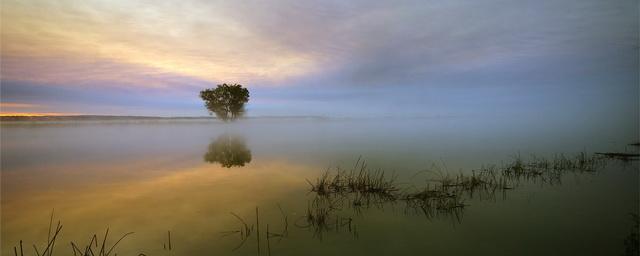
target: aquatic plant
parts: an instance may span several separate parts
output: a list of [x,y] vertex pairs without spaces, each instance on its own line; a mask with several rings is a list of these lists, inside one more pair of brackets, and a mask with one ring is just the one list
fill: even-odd
[[99,243],[99,237],[95,233],[91,238],[86,246],[78,246],[76,242],[71,242],[71,245],[74,256],[109,256],[112,252],[115,253],[114,250],[121,241],[128,236],[133,234],[133,232],[126,233],[123,235],[110,247],[107,246],[107,240],[109,233],[109,228],[107,228],[103,237],[102,242]]
[[[386,175],[385,171],[368,169],[364,161],[357,160],[354,168],[348,171],[338,168],[334,171],[327,170],[313,182],[307,180],[311,187],[310,191],[315,193],[317,197],[336,198],[328,209],[341,208],[346,205],[360,213],[361,209],[375,205],[379,206],[398,201],[405,202],[405,212],[420,212],[429,218],[443,216],[454,217],[458,221],[465,206],[464,200],[476,197],[482,200],[494,200],[499,193],[506,198],[506,192],[520,186],[525,182],[552,185],[559,184],[563,176],[570,172],[586,173],[593,172],[604,165],[603,158],[596,154],[590,155],[584,152],[569,156],[561,154],[548,158],[533,156],[528,162],[519,155],[513,156],[511,161],[499,166],[493,165],[483,166],[466,174],[461,173],[457,175],[435,171],[440,177],[429,179],[422,189],[400,188],[394,175]],[[327,212],[321,212],[309,213],[310,220],[321,225]]]
[[[109,228],[107,228],[104,237],[100,240],[97,234],[93,235],[86,246],[79,246],[77,242],[71,241],[70,245],[74,256],[109,256],[113,254],[116,256],[115,249],[122,240],[128,236],[133,234],[133,232],[126,233],[119,238],[113,245],[109,246],[107,245],[107,241],[109,233]],[[54,248],[61,232],[63,226],[59,220],[58,220],[54,229],[53,226],[54,213],[52,210],[48,229],[46,247],[39,249],[34,243],[33,247],[34,251],[37,256],[53,256]],[[18,247],[14,246],[14,256],[24,256],[25,252],[22,239],[20,241]],[[140,255],[145,255],[141,253]],[[102,240],[102,242],[98,241]]]
[[278,205],[282,218],[282,227],[280,232],[274,232],[270,227],[269,223],[266,223],[266,230],[263,237],[260,236],[260,216],[258,207],[255,208],[255,224],[248,225],[248,222],[237,214],[231,212],[231,215],[237,219],[241,225],[237,230],[224,231],[220,233],[224,237],[236,234],[239,235],[240,243],[231,250],[235,251],[243,247],[252,235],[255,233],[258,256],[261,250],[260,244],[266,239],[267,249],[267,255],[271,255],[271,238],[278,238],[278,242],[288,236],[288,228],[289,226],[288,217],[279,205]]
[[[53,255],[54,248],[58,237],[63,227],[59,220],[57,222],[56,227],[52,230],[53,219],[54,217],[54,212],[52,211],[49,224],[47,235],[47,240],[46,245],[42,250],[41,248],[42,254],[38,248],[34,243],[33,248],[37,256],[49,256]],[[19,240],[19,248],[20,256],[24,256],[23,240]],[[18,255],[18,247],[13,246],[14,254],[16,256]]]
[[344,230],[354,235],[354,237],[357,236],[352,217],[348,216],[342,216],[336,213],[341,210],[345,203],[344,199],[334,199],[318,196],[309,202],[307,209],[306,214],[295,223],[297,227],[311,230],[314,237],[322,240],[324,233],[333,232],[338,232]]
[[387,175],[383,170],[372,170],[368,169],[365,162],[358,159],[353,169],[347,171],[338,168],[336,171],[332,172],[329,170],[325,171],[315,182],[307,181],[311,186],[311,191],[321,196],[350,193],[369,194],[375,194],[382,197],[395,198],[394,194],[399,190],[395,181],[397,176],[393,175]]
[[624,153],[610,152],[606,153],[598,152],[595,154],[601,155],[607,158],[625,161],[632,161],[639,160],[640,158],[640,154],[636,153]]
[[[548,158],[532,156],[528,161],[516,154],[509,162],[499,165],[486,165],[467,173],[452,174],[439,172],[437,177],[428,179],[420,187],[401,187],[394,175],[390,175],[379,169],[369,169],[364,161],[358,160],[353,168],[349,170],[336,169],[335,171],[327,170],[313,182],[307,180],[314,196],[308,203],[305,214],[294,222],[296,227],[310,230],[316,238],[321,239],[325,233],[346,231],[357,238],[358,234],[354,218],[342,210],[351,209],[356,215],[362,215],[362,210],[372,207],[383,208],[397,203],[403,205],[404,212],[424,215],[427,219],[442,218],[452,219],[456,223],[461,222],[465,210],[469,205],[464,202],[474,198],[481,200],[495,200],[497,194],[502,194],[505,199],[506,192],[531,182],[538,182],[549,185],[557,185],[566,173],[589,173],[599,170],[610,157],[606,153],[590,155],[582,152],[575,155],[558,154]],[[240,241],[233,251],[242,247],[251,238],[255,237],[258,253],[266,240],[266,254],[271,255],[271,240],[275,238],[279,241],[288,236],[289,219],[284,210],[278,205],[282,218],[282,225],[278,232],[274,231],[272,223],[261,223],[259,208],[255,208],[255,223],[250,223],[234,212],[230,214],[240,223],[237,229],[221,232],[222,236],[238,235]],[[107,245],[109,227],[102,238],[95,234],[90,239],[87,245],[80,246],[75,242],[70,243],[74,256],[104,256],[115,255],[115,249],[120,242],[133,232],[126,233],[111,245]],[[46,245],[40,248],[34,245],[36,256],[52,256],[56,241],[62,229],[62,224],[58,221],[54,228],[52,211]],[[638,216],[634,214],[635,227],[625,241],[626,250],[637,253],[638,227]],[[167,231],[167,242],[162,244],[165,251],[172,251],[171,231]],[[23,242],[14,248],[14,256],[24,256]]]

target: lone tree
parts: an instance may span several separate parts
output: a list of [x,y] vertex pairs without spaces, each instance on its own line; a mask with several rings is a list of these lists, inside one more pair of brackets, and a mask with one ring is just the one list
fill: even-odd
[[242,116],[245,111],[244,105],[249,101],[249,93],[248,89],[244,88],[239,84],[226,84],[226,83],[218,86],[214,89],[206,89],[200,92],[200,96],[205,102],[206,107],[211,114],[215,113],[216,116],[225,122],[234,120]]

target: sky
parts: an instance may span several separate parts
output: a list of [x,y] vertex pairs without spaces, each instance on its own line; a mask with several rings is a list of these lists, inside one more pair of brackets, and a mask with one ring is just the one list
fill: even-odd
[[251,97],[247,107],[249,116],[303,115],[349,117],[515,116],[586,119],[637,126],[639,113],[639,25],[637,0],[433,1],[418,0],[380,1],[212,1],[206,0],[150,1],[109,0],[101,1],[2,0],[1,15],[1,110],[3,114],[18,113],[174,116],[203,116],[208,114],[198,96],[199,91],[223,83],[241,83],[250,89]]

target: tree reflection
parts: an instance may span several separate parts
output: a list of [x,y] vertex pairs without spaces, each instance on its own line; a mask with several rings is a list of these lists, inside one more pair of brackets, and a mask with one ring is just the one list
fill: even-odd
[[223,134],[218,137],[209,145],[207,153],[203,156],[205,161],[211,163],[220,163],[223,167],[230,168],[236,166],[243,166],[251,161],[251,151],[247,147],[245,141],[242,137]]

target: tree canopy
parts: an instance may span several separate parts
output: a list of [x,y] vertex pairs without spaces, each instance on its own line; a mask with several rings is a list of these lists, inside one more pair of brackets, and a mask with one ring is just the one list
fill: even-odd
[[225,122],[234,120],[244,115],[245,111],[245,103],[247,103],[249,99],[249,93],[248,89],[244,88],[239,84],[225,84],[217,85],[217,88],[206,89],[200,92],[200,97],[205,101],[205,105],[210,114],[214,114],[219,118]]

